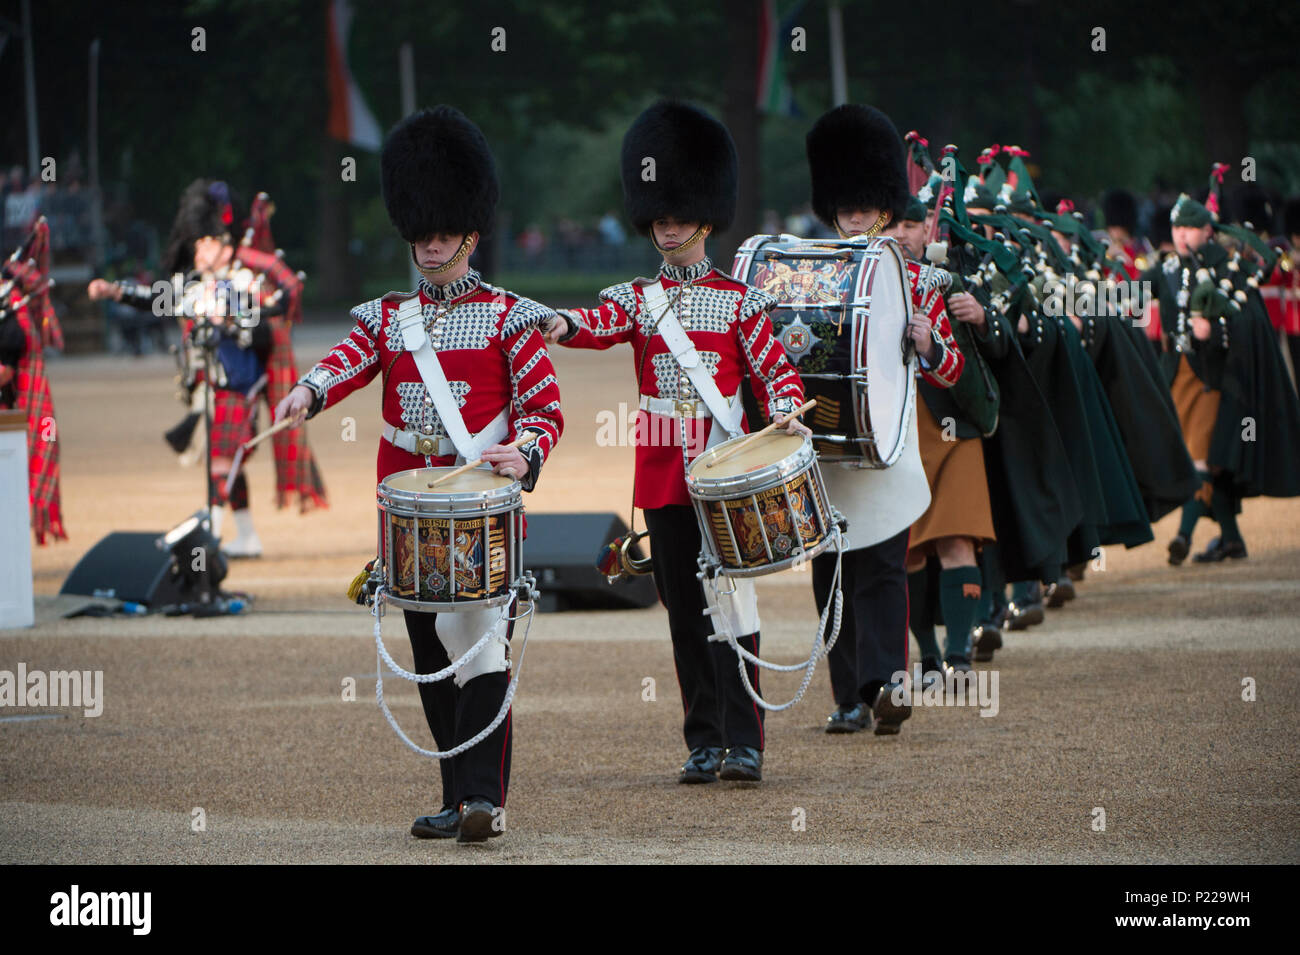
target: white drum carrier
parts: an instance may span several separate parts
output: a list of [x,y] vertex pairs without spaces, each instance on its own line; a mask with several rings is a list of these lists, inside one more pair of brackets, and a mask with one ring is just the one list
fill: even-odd
[[[511,669],[509,627],[513,620],[531,620],[537,594],[532,576],[522,569],[523,519],[521,483],[479,467],[446,480],[454,468],[421,468],[391,474],[378,485],[379,556],[366,589],[373,595],[374,635],[379,661],[397,676],[421,684],[453,677],[460,686],[477,676]],[[408,611],[440,613],[437,634],[452,661],[449,666],[433,674],[415,674],[396,664],[382,641],[381,624],[385,602]],[[440,759],[458,755],[487,737],[507,716],[515,693],[527,640],[527,625],[498,716],[477,735],[447,751],[431,751],[418,746],[400,729],[383,697],[382,666],[377,679],[376,697],[390,725],[407,745],[419,754]],[[528,603],[527,610],[515,617],[510,614],[517,600]]]

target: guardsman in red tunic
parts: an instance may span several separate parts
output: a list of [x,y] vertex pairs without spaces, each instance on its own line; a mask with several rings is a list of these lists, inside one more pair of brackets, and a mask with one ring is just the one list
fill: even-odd
[[[684,370],[698,360],[708,369],[720,399],[727,402],[738,432],[746,429],[739,391],[746,375],[768,418],[785,417],[803,402],[802,383],[772,333],[769,311],[775,299],[717,270],[705,252],[704,239],[712,230],[726,230],[735,215],[738,164],[734,143],[724,125],[684,102],[660,101],[641,114],[626,134],[622,145],[622,176],[627,214],[638,231],[650,238],[665,260],[655,281],[641,279],[603,289],[599,308],[561,310],[547,337],[573,347],[603,349],[630,342],[640,391],[633,505],[642,508],[650,534],[655,583],[667,611],[685,713],[684,736],[691,753],[678,778],[682,783],[708,783],[718,779],[760,781],[764,744],[764,712],[746,693],[731,648],[710,638],[715,629],[704,613],[708,598],[696,574],[701,547],[700,529],[685,484],[685,465],[708,447],[730,437]],[[738,581],[729,626],[747,651],[758,654],[759,624],[751,581]],[[660,330],[671,313],[693,347],[678,362]],[[795,417],[783,423],[788,432],[810,433]],[[750,665],[752,685],[759,686],[757,667]]]
[[[830,501],[848,515],[865,508],[874,513],[869,532],[863,532],[866,521],[850,515],[848,534],[851,549],[843,555],[841,573],[844,601],[841,637],[830,653],[831,684],[837,706],[826,722],[827,733],[854,733],[874,726],[876,735],[895,735],[912,712],[895,674],[907,670],[909,604],[906,564],[912,525],[925,514],[932,503],[918,425],[927,411],[919,401],[900,460],[886,470],[825,468]],[[904,144],[891,119],[875,107],[847,103],[822,115],[806,136],[813,209],[821,220],[844,238],[877,236],[908,213],[909,197]],[[907,265],[913,309],[906,333],[915,350],[914,367],[924,380],[938,389],[950,388],[960,377],[965,360],[953,339],[942,296],[922,284],[922,266],[909,259]],[[819,612],[833,599],[834,557],[824,553],[813,560],[812,584]]]
[[[494,160],[480,129],[453,107],[440,106],[413,114],[389,132],[382,155],[383,196],[391,221],[408,244],[423,278],[415,292],[389,294],[353,308],[354,329],[303,377],[276,410],[276,417],[314,415],[378,378],[382,381],[381,414],[384,424],[377,457],[377,481],[404,470],[457,464],[459,455],[415,358],[429,344],[470,437],[503,436],[483,448],[481,456],[498,473],[518,480],[531,491],[562,430],[559,387],[538,325],[555,318],[551,309],[488,284],[467,262],[482,235],[490,228],[499,192]],[[494,823],[507,796],[512,740],[510,715],[480,743],[451,759],[440,759],[443,789],[441,812],[417,818],[411,830],[416,837],[478,842],[502,833]],[[498,637],[449,680],[418,685],[428,724],[439,749],[449,749],[477,735],[499,713],[509,681],[509,623],[498,623]],[[446,613],[405,612],[417,673],[436,673],[467,652],[481,637],[481,627],[465,625],[485,612]],[[538,435],[523,451],[505,445],[528,431]]]
[[1285,336],[1292,367],[1293,382],[1300,379],[1300,197],[1286,201],[1283,210],[1283,231],[1290,246],[1284,249],[1267,281],[1262,283],[1259,290],[1274,328]]

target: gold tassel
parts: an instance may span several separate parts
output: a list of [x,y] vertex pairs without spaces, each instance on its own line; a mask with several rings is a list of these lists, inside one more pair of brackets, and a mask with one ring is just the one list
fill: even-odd
[[373,561],[366,565],[365,569],[355,576],[349,585],[347,591],[347,595],[349,599],[355,602],[359,599],[363,588],[369,577],[370,573],[374,565]]

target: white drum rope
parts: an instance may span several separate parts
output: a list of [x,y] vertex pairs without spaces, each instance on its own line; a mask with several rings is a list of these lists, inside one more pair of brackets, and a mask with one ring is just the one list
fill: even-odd
[[376,698],[389,724],[403,742],[417,754],[436,759],[452,758],[468,750],[488,737],[504,720],[509,712],[517,687],[535,606],[531,600],[526,612],[518,617],[509,618],[509,603],[503,607],[501,616],[468,651],[444,669],[431,674],[418,674],[405,670],[392,659],[381,638],[382,616],[381,604],[384,594],[382,587],[375,595],[372,613],[375,618],[374,632],[378,661],[384,663],[395,675],[416,683],[436,682],[452,676],[471,661],[494,638],[494,631],[503,620],[526,620],[525,627],[518,655],[512,666],[513,673],[508,685],[498,714],[486,727],[473,737],[449,750],[439,751],[424,749],[409,738],[397,723],[384,697],[382,669],[377,666]]
[[[838,639],[842,617],[842,598],[841,575],[843,547],[843,535],[836,529],[836,565],[832,583],[833,597],[823,609],[809,658],[800,664],[780,665],[763,660],[740,645],[724,614],[720,613],[714,615],[718,621],[723,635],[738,657],[738,668],[744,688],[754,702],[766,710],[776,712],[787,710],[801,700],[811,682],[819,659],[829,654]],[[776,672],[804,671],[804,677],[793,698],[783,704],[769,704],[753,687],[745,667],[746,661]],[[832,630],[829,641],[822,642],[829,615],[832,619]],[[717,596],[716,584],[712,579],[709,583]]]

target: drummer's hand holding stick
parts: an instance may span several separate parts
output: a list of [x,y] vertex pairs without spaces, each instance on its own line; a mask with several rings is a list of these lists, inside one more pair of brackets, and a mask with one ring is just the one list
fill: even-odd
[[287,416],[294,418],[296,424],[301,424],[306,418],[315,397],[310,389],[302,385],[295,385],[288,395],[276,406],[273,417],[275,423],[279,424]]
[[513,442],[503,445],[492,445],[482,451],[479,459],[465,464],[429,483],[428,487],[433,488],[459,475],[474,469],[485,463],[490,463],[495,473],[517,480],[529,472],[529,465],[519,449],[537,439],[540,433],[529,429]]
[[779,416],[761,430],[750,435],[706,462],[706,467],[710,468],[738,454],[766,435],[780,429],[793,434],[811,435],[811,430],[798,420],[798,416],[817,405],[816,399],[811,399],[788,415]]

